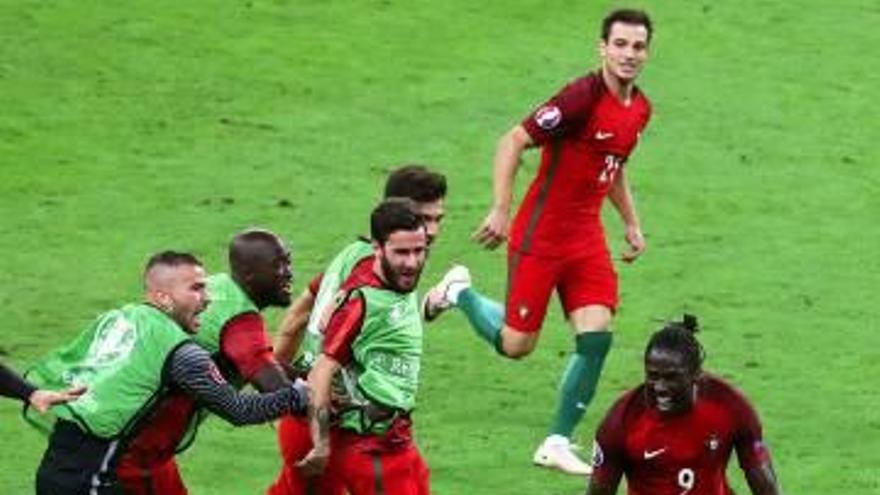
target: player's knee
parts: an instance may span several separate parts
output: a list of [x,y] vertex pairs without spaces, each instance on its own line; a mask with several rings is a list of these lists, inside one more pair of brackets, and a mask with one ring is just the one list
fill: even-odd
[[514,331],[509,328],[505,328],[502,332],[502,338],[499,350],[503,355],[511,359],[520,359],[529,355],[534,349],[537,341],[536,334],[524,334]]
[[508,358],[515,360],[522,359],[532,353],[532,349],[522,348],[504,348],[503,351],[504,355]]

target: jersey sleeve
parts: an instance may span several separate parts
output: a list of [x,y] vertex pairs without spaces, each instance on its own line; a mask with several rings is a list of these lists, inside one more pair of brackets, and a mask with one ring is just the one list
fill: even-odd
[[35,386],[31,384],[10,369],[0,363],[0,395],[19,399],[23,401],[27,401],[31,394],[37,390]]
[[562,137],[580,128],[588,122],[589,116],[596,104],[600,96],[603,83],[597,74],[592,74],[568,84],[555,95],[541,105],[522,121],[521,124],[535,144],[539,146],[555,138]]
[[755,410],[746,398],[736,391],[732,391],[731,402],[734,418],[736,418],[736,428],[733,442],[737,453],[739,464],[744,472],[758,467],[770,461],[769,452],[764,443],[761,423]]
[[598,428],[593,447],[592,461],[593,469],[592,479],[595,484],[603,486],[613,487],[617,486],[624,471],[626,463],[624,414],[628,396],[624,396],[610,409]]
[[249,381],[266,366],[277,366],[277,361],[272,352],[272,346],[262,318],[258,313],[244,313],[227,322],[223,331],[221,342],[221,352],[232,361],[238,371],[245,380]]
[[322,272],[316,275],[316,276],[312,278],[308,285],[308,289],[312,296],[317,296],[319,291],[321,282],[322,282],[324,273]]
[[332,314],[325,329],[322,352],[344,366],[350,361],[352,356],[352,344],[360,333],[363,325],[365,309],[365,304],[362,296],[359,292],[355,292],[345,299]]

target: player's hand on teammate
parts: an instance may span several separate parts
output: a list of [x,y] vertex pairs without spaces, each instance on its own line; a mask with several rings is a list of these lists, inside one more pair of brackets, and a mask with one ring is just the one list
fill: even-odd
[[646,250],[646,241],[639,227],[633,226],[629,226],[626,228],[625,239],[629,247],[622,253],[621,258],[625,263],[632,263]]
[[481,225],[472,235],[472,239],[487,249],[495,249],[507,239],[509,213],[506,209],[499,207],[493,207]]
[[305,457],[296,464],[296,467],[303,476],[310,477],[317,476],[323,473],[329,460],[330,450],[328,445],[317,445],[310,450]]
[[32,393],[28,399],[30,405],[36,409],[41,414],[47,412],[49,408],[55,405],[69,402],[75,400],[86,392],[86,386],[81,386],[62,391],[37,390]]

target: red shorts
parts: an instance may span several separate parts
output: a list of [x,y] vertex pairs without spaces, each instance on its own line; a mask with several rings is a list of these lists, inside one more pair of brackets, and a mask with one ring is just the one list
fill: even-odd
[[341,434],[331,435],[331,454],[325,473],[318,477],[304,479],[293,465],[312,448],[307,421],[301,418],[284,417],[281,421],[278,431],[284,465],[278,479],[268,491],[268,495],[339,495],[346,493],[353,495],[430,495],[429,470],[415,445],[411,444],[404,448],[392,452],[372,453],[359,448],[357,443],[347,442]]
[[[340,495],[344,493],[341,485],[332,481],[327,472],[320,476],[308,478],[302,476],[294,465],[305,457],[312,447],[312,442],[307,419],[298,417],[284,416],[279,421],[277,431],[279,446],[283,462],[282,469],[274,484],[267,491],[267,495],[289,495],[324,494]],[[333,437],[331,437],[331,463],[335,454]]]
[[167,462],[146,468],[141,468],[133,466],[121,466],[117,468],[117,475],[119,484],[126,495],[151,495],[155,494],[170,495],[187,495],[188,493],[178,470],[175,460],[171,458]]
[[540,329],[544,320],[552,291],[556,289],[566,316],[578,308],[590,305],[602,305],[615,312],[618,302],[618,279],[608,250],[603,240],[594,252],[568,258],[553,258],[512,250],[508,251],[508,290],[505,312],[505,324],[520,332],[533,333]]

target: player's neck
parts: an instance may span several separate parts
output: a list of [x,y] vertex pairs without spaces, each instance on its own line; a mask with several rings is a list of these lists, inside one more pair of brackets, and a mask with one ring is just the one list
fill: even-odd
[[634,87],[634,80],[623,80],[615,76],[608,71],[607,67],[603,66],[601,71],[603,80],[609,91],[624,105],[630,105]]

